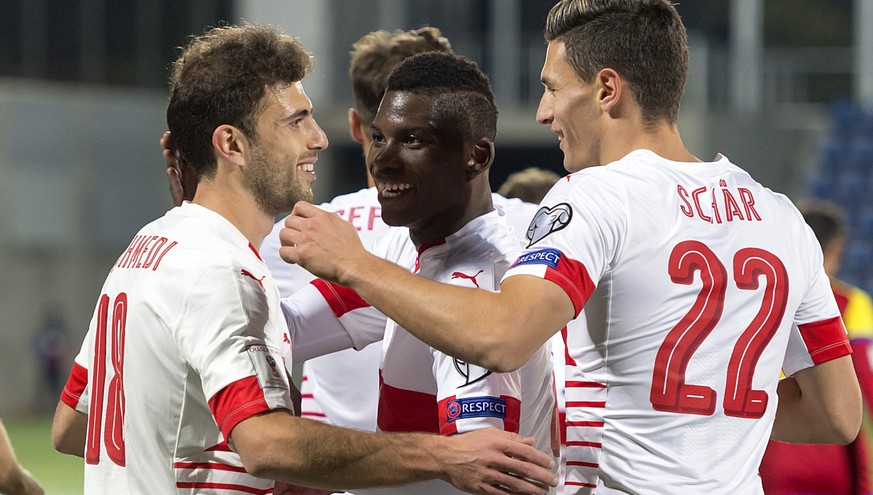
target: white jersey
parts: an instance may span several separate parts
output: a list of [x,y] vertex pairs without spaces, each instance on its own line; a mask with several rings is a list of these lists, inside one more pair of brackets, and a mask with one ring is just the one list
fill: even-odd
[[284,356],[291,352],[276,287],[253,245],[227,220],[213,211],[188,202],[142,228],[114,265],[105,282],[90,327],[61,400],[89,417],[85,455],[85,494],[167,494],[272,493],[273,482],[247,475],[238,455],[228,446],[228,435],[239,422],[263,411],[292,408]]
[[[298,292],[291,300],[285,299],[286,313],[293,313],[289,319],[298,330],[292,331],[295,339],[306,340],[299,332],[307,325],[317,326],[320,332],[331,332],[331,324],[323,319],[325,313],[335,318],[359,349],[382,339],[381,386],[378,411],[378,426],[381,431],[417,431],[453,435],[490,426],[536,438],[536,448],[550,453],[550,428],[554,410],[553,389],[548,349],[543,347],[520,369],[511,373],[494,373],[455,359],[427,346],[363,301],[353,290],[316,280],[313,285]],[[504,272],[520,251],[519,245],[498,212],[494,211],[475,219],[444,240],[420,247],[417,254],[405,228],[393,228],[374,245],[374,253],[433,280],[468,287],[495,290]],[[360,490],[355,493],[418,493],[437,494],[460,493],[444,481],[434,481],[390,489]]]
[[850,353],[846,335],[822,265],[822,255],[814,236],[788,198],[768,190],[722,156],[710,163],[680,163],[668,161],[648,151],[638,150],[607,166],[588,168],[563,179],[548,193],[530,229],[531,245],[505,276],[532,275],[551,280],[565,290],[578,312],[584,305],[588,323],[572,320],[566,330],[567,481],[565,493],[707,493],[712,494],[763,493],[757,471],[771,430],[777,402],[776,388],[781,368],[788,376],[799,370]]
[[[301,416],[335,425],[375,432],[378,395],[378,371],[380,351],[376,345],[359,351],[347,349],[308,360],[304,363],[301,387]],[[319,205],[323,209],[335,212],[356,227],[362,243],[369,249],[377,238],[389,228],[381,218],[381,210],[375,187],[335,197],[332,201]],[[264,260],[276,281],[281,297],[287,297],[308,284],[314,277],[298,265],[286,263],[279,256],[279,233],[284,225],[284,219],[276,223],[272,231],[262,243],[261,252]]]

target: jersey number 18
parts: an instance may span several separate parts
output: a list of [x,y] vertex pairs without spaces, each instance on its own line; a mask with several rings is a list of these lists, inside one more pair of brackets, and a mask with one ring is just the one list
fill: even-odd
[[[100,459],[101,444],[105,445],[108,458],[118,466],[125,466],[125,448],[123,435],[124,405],[123,374],[124,342],[127,313],[127,295],[123,292],[117,295],[110,309],[110,297],[105,294],[101,295],[98,306],[94,354],[90,387],[92,395],[89,409],[85,459],[88,464],[98,464]],[[105,423],[103,414],[104,400],[104,389],[107,367],[107,341],[110,320],[111,322],[111,343],[110,362],[114,373],[107,388]]]

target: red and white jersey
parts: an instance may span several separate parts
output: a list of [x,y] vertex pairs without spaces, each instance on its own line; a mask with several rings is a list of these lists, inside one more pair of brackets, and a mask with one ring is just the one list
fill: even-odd
[[[352,290],[317,280],[311,287],[303,289],[294,296],[296,317],[290,318],[292,325],[303,326],[315,319],[314,315],[327,313],[337,319],[359,349],[382,339],[381,386],[378,411],[378,430],[397,432],[407,431],[430,432],[452,435],[490,426],[536,438],[536,448],[550,453],[550,429],[554,406],[549,350],[544,346],[520,369],[511,373],[494,373],[455,359],[431,348],[370,306]],[[420,248],[417,254],[405,228],[391,228],[373,247],[374,253],[431,279],[456,285],[495,291],[504,272],[520,252],[519,242],[496,210],[471,221],[455,233],[440,241]],[[443,481],[433,481],[404,487],[354,491],[362,494],[408,493],[447,494],[461,493]],[[327,332],[329,324],[319,319],[319,328]]]
[[91,324],[61,399],[89,417],[85,455],[85,494],[131,494],[154,493],[180,494],[271,493],[273,482],[247,475],[238,455],[228,446],[228,435],[239,422],[263,411],[292,408],[284,356],[291,352],[276,287],[253,245],[227,220],[213,211],[188,202],[142,228],[119,258],[104,283]]
[[[347,349],[308,360],[304,363],[301,387],[301,416],[339,426],[349,427],[367,431],[375,431],[379,388],[378,371],[380,352],[378,345],[359,350]],[[375,187],[339,196],[319,206],[323,209],[335,212],[356,227],[362,243],[369,249],[377,238],[389,228],[381,219],[381,210]],[[260,250],[263,258],[273,275],[282,297],[287,297],[308,284],[314,277],[298,265],[286,263],[279,256],[279,232],[284,226],[283,218],[274,225],[273,230],[265,239]]]
[[530,228],[530,246],[505,276],[528,274],[551,280],[565,290],[579,313],[584,306],[587,319],[570,321],[564,333],[567,344],[566,364],[567,493],[763,493],[757,471],[772,427],[777,401],[776,388],[781,368],[787,374],[848,354],[851,350],[822,263],[822,254],[814,236],[790,201],[755,182],[748,174],[720,156],[712,163],[676,163],[644,150],[638,150],[609,165],[585,169],[562,179],[548,194]]

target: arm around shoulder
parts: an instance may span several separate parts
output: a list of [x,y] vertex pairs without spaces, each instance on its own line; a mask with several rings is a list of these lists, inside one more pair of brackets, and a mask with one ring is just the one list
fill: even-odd
[[800,371],[791,376],[780,381],[778,388],[779,402],[771,439],[796,443],[822,443],[847,444],[854,440],[859,432],[862,416],[862,402],[860,390],[851,360],[851,356],[847,355]]
[[[251,417],[239,423],[231,433],[232,442],[248,472],[258,476],[311,487],[342,489],[400,485],[430,479],[444,479],[460,489],[474,493],[547,493],[545,485],[557,482],[549,468],[552,462],[551,458],[531,447],[531,442],[513,434],[490,429],[450,438],[427,434],[376,434],[336,427],[292,416],[285,411],[272,411]],[[507,490],[493,488],[494,484],[504,484]]]

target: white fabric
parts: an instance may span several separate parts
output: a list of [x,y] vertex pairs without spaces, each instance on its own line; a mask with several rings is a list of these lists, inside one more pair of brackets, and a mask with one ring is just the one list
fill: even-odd
[[[303,379],[300,389],[302,397],[301,416],[335,425],[375,432],[378,394],[378,369],[380,353],[378,345],[357,351],[344,346],[342,351],[326,354],[318,347],[310,349],[317,358],[306,360],[303,364]],[[381,210],[375,187],[339,196],[319,206],[325,210],[335,212],[355,226],[365,247],[369,247],[388,228],[381,218]],[[299,266],[284,262],[279,256],[279,233],[283,225],[283,219],[278,222],[262,244],[261,253],[277,282],[281,296],[286,297],[306,286],[314,277]]]
[[[544,345],[523,368],[513,373],[495,374],[453,359],[429,347],[383,316],[381,322],[374,317],[375,309],[356,300],[350,291],[321,283],[319,287],[326,301],[319,307],[312,303],[311,293],[300,292],[290,299],[306,298],[309,302],[292,307],[322,314],[332,312],[344,326],[357,347],[361,348],[382,338],[381,389],[378,425],[381,431],[427,431],[448,434],[461,433],[488,426],[517,431],[524,435],[536,438],[536,447],[550,453],[550,428],[554,405],[549,351]],[[374,253],[431,279],[493,291],[505,271],[520,251],[519,243],[496,210],[473,220],[445,240],[425,247],[417,254],[405,228],[393,228],[373,246]],[[398,488],[358,490],[359,494],[411,493],[453,494],[460,493],[444,481],[433,481]],[[299,329],[291,332],[305,348],[307,331]],[[478,408],[490,408],[491,414],[479,415],[469,412]],[[307,321],[307,314],[290,321]],[[286,311],[291,307],[286,299]]]
[[[763,187],[721,155],[712,163],[679,163],[667,161],[648,151],[638,150],[607,166],[588,168],[559,181],[544,199],[530,230],[534,242],[505,277],[523,274],[540,276],[559,284],[578,307],[585,302],[585,316],[568,324],[568,347],[572,362],[566,367],[567,435],[567,493],[676,493],[745,494],[762,492],[757,470],[772,426],[777,401],[776,385],[782,365],[791,372],[813,363],[803,343],[793,346],[794,354],[786,356],[789,339],[798,340],[797,324],[827,320],[840,315],[822,269],[822,256],[816,240],[788,199]],[[762,346],[738,344],[741,335],[765,303],[762,294],[768,281],[763,275],[753,276],[761,288],[739,287],[738,270],[763,259],[769,267],[782,263],[791,281],[780,275],[775,293],[786,296],[785,311],[769,344]],[[655,410],[655,368],[679,362],[685,357],[684,383],[714,390],[714,398],[696,413]],[[759,418],[726,414],[726,383],[730,381],[729,364],[733,349],[741,347],[745,359],[732,369],[752,370],[752,389],[765,391],[769,401]],[[702,333],[698,348],[666,354],[661,366],[653,366],[667,335],[691,310],[694,303],[722,301],[723,309],[713,303],[699,320],[716,322],[711,334]],[[725,272],[714,285],[725,287],[725,296],[702,297],[701,270],[718,273],[718,258]],[[678,263],[690,261],[690,280],[683,283]],[[700,241],[680,251],[674,248],[685,241]],[[699,398],[708,393],[702,389],[686,391]],[[757,360],[750,354],[757,348],[761,353]],[[685,331],[683,344],[694,332]],[[699,256],[709,250],[713,256]]]
[[[116,263],[103,285],[101,298],[109,302],[104,313],[99,303],[76,364],[88,372],[89,386],[74,407],[89,415],[89,437],[95,437],[100,461],[85,463],[85,494],[199,493],[227,493],[227,485],[239,485],[260,491],[270,489],[273,482],[247,475],[237,454],[229,449],[216,421],[235,423],[259,411],[248,409],[253,401],[263,403],[261,410],[291,407],[286,370],[281,356],[290,353],[277,290],[266,267],[243,235],[228,221],[216,213],[188,202],[144,227]],[[123,405],[116,407],[120,435],[125,456],[123,468],[109,458],[109,443],[104,437],[114,422],[106,416],[113,410],[118,372],[123,372]],[[221,391],[228,402],[215,411],[207,401]],[[106,366],[104,386],[95,387],[95,366]],[[95,344],[106,335],[105,359],[95,359]],[[92,404],[96,390],[100,390],[101,404]],[[235,418],[235,408],[244,412]]]

